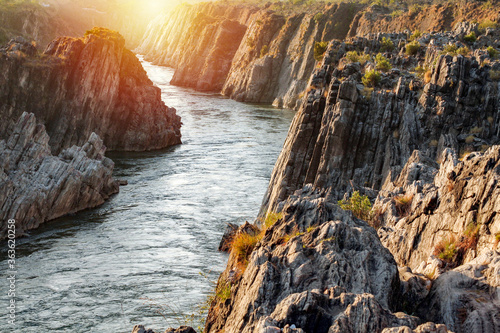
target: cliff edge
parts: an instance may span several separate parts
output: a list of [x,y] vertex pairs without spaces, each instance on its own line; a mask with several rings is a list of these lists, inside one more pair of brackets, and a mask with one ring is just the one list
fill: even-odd
[[25,109],[36,115],[38,121],[45,125],[50,138],[50,145],[53,152],[57,153],[73,145],[83,145],[93,131],[98,134],[110,150],[135,151],[157,149],[180,143],[180,117],[176,115],[176,110],[168,107],[162,102],[160,89],[152,84],[136,56],[124,47],[125,42],[122,36],[115,32],[100,28],[94,28],[82,38],[61,37],[53,41],[42,54],[38,54],[33,45],[21,38],[12,40],[0,50],[0,67],[3,74],[0,78],[0,99],[4,101],[0,107],[0,114],[5,121],[0,124],[1,137],[5,138],[9,136],[8,130],[16,121]]

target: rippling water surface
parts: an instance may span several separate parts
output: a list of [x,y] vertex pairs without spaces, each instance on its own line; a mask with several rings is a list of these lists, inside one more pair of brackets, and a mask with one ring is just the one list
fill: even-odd
[[[178,326],[182,321],[180,315],[193,313],[192,305],[203,301],[212,288],[210,280],[216,280],[228,257],[216,251],[219,241],[227,222],[239,223],[256,218],[272,169],[283,143],[293,114],[289,111],[239,103],[216,95],[200,93],[168,85],[174,71],[144,62],[144,66],[153,82],[161,88],[164,101],[168,106],[175,107],[182,118],[183,145],[160,151],[140,153],[109,153],[116,164],[116,176],[129,182],[115,197],[99,208],[50,222],[17,242],[17,324],[14,332],[130,332],[134,324],[142,324],[160,331],[171,325]],[[12,332],[5,319],[8,285],[5,279],[0,285],[1,313],[0,332]],[[3,272],[7,270],[6,244],[2,242],[1,263]],[[157,307],[150,304],[163,305],[160,315]]]

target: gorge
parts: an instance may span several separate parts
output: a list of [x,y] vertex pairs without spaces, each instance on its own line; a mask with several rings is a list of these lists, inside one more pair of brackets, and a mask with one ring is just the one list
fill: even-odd
[[[37,320],[48,330],[66,329],[130,331],[148,333],[170,325],[166,332],[408,332],[500,332],[500,228],[498,194],[500,154],[500,7],[498,1],[392,2],[270,2],[265,4],[221,1],[181,6],[153,19],[137,48],[138,60],[117,32],[95,27],[82,38],[62,37],[50,43],[42,55],[26,39],[14,39],[2,48],[0,63],[3,69],[0,113],[6,121],[0,125],[0,151],[4,157],[0,172],[1,205],[24,214],[27,210],[1,193],[20,193],[19,198],[41,199],[13,186],[26,174],[44,184],[53,177],[43,166],[51,162],[66,170],[77,165],[97,165],[91,178],[100,185],[88,208],[100,204],[119,188],[117,178],[130,181],[121,194],[97,209],[57,220],[19,241],[26,254],[20,261],[25,270],[36,265],[45,276],[24,271],[24,314],[34,314],[38,305],[47,309],[51,301],[79,320],[69,321],[62,315],[52,322],[44,311]],[[66,205],[68,214],[76,211],[74,201],[85,204],[87,190],[81,187]],[[34,260],[56,260],[61,256],[68,269],[37,265]],[[26,228],[36,227],[40,209],[28,210]],[[93,316],[74,306],[79,290],[85,293],[81,306],[95,315],[105,308],[104,315]],[[296,110],[292,120],[290,111],[240,102],[269,104]],[[222,235],[229,256],[215,251]],[[85,246],[96,239],[100,249],[94,254]],[[43,281],[52,277],[64,284],[62,289]],[[40,285],[46,286],[39,298],[29,298]],[[36,329],[37,324],[24,320],[23,327]],[[179,145],[181,120],[183,116],[183,145]],[[76,251],[62,248],[74,240]],[[193,314],[193,305],[204,304]]]

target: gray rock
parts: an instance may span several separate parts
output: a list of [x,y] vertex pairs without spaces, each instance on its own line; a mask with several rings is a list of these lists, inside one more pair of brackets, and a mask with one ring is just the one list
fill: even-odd
[[59,156],[53,156],[50,151],[49,138],[43,125],[37,125],[34,114],[23,113],[8,140],[0,142],[0,240],[7,237],[7,221],[15,218],[16,236],[22,235],[28,230],[36,228],[42,223],[64,215],[100,205],[112,194],[117,193],[119,189],[118,182],[112,178],[114,163],[104,156],[106,148],[101,140],[95,133],[91,134],[87,142],[81,147],[74,146],[62,151]]

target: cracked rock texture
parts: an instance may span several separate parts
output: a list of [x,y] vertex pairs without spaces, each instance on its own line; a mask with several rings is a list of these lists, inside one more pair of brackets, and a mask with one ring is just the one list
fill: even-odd
[[119,188],[118,182],[112,178],[114,163],[104,156],[106,148],[101,140],[95,133],[91,134],[86,142],[80,147],[74,146],[64,150],[57,156],[52,155],[49,146],[49,139],[44,126],[37,124],[34,114],[23,113],[15,126],[9,139],[0,141],[0,239],[7,238],[7,221],[15,218],[16,236],[23,235],[26,231],[36,228],[44,222],[75,212],[100,205],[113,194],[118,192]]
[[313,52],[315,42],[335,38],[343,38],[347,35],[350,23],[356,13],[362,6],[343,3],[304,9],[292,14],[279,12],[273,9],[271,4],[260,7],[250,4],[237,5],[220,2],[180,6],[168,15],[160,16],[151,24],[142,44],[136,51],[146,55],[146,59],[156,64],[171,66],[177,70],[171,82],[176,85],[192,87],[196,89],[219,92],[236,100],[247,102],[273,103],[277,106],[295,107],[300,95],[307,87],[307,82],[315,63]]
[[30,50],[33,46],[22,39],[13,40],[0,50],[0,100],[5,101],[0,106],[0,115],[4,121],[0,125],[0,137],[7,138],[11,127],[26,109],[35,114],[39,122],[45,125],[50,138],[49,144],[53,153],[59,153],[62,149],[77,145],[83,145],[93,131],[98,134],[110,150],[135,151],[157,149],[180,143],[180,119],[173,108],[168,108],[161,99],[160,89],[152,84],[136,56],[124,47],[124,38],[117,33],[106,29],[97,29],[82,38],[61,37],[51,42],[42,55],[22,51]]

